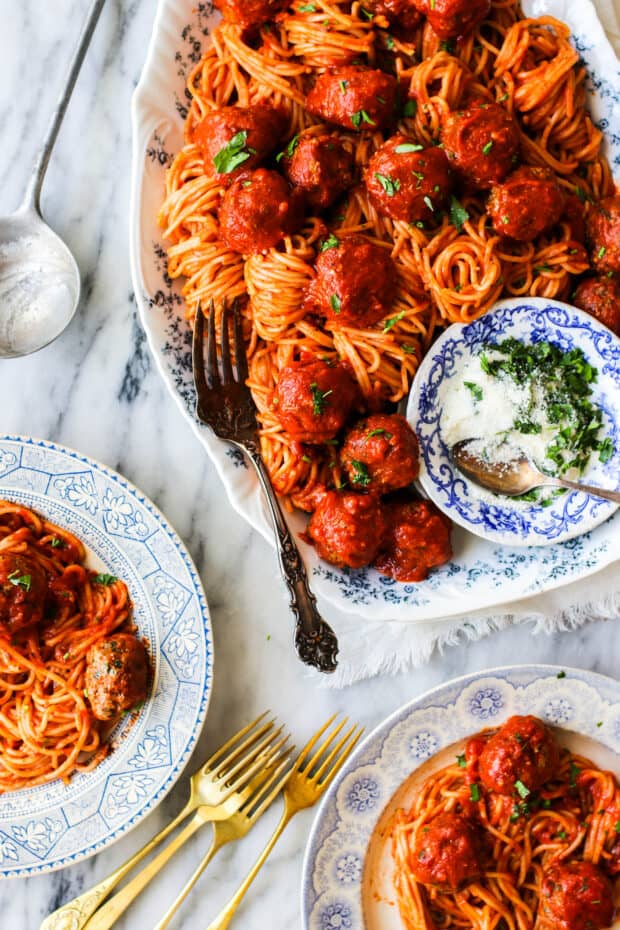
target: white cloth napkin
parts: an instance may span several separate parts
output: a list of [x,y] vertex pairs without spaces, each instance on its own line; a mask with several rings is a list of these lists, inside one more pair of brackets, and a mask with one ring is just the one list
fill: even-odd
[[[471,614],[440,618],[430,622],[412,623],[381,621],[374,623],[343,613],[323,603],[324,615],[330,619],[338,633],[340,648],[339,668],[333,676],[320,676],[321,683],[329,687],[342,687],[378,674],[395,674],[408,668],[418,666],[428,661],[434,650],[468,640],[475,640],[513,624],[531,623],[533,633],[573,629],[591,620],[620,618],[620,571],[619,562],[587,578],[540,595]],[[620,0],[593,0],[600,19],[616,52],[620,57]],[[545,12],[537,10],[534,2],[534,15]],[[576,0],[564,0],[573,6]],[[620,539],[617,552],[620,559]]]

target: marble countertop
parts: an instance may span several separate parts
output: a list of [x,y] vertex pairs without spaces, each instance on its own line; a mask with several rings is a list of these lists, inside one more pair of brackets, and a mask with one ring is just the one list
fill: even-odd
[[[585,667],[611,675],[617,674],[620,642],[611,623],[592,623],[576,632],[534,637],[529,627],[505,630],[475,644],[463,643],[438,655],[423,669],[396,677],[372,679],[342,691],[325,690],[310,680],[293,655],[290,640],[291,622],[273,551],[230,508],[212,466],[154,370],[137,317],[129,270],[127,231],[130,160],[130,97],[140,74],[157,0],[108,0],[51,163],[43,195],[44,215],[74,251],[83,275],[83,303],[70,329],[53,345],[33,357],[0,362],[0,431],[51,439],[83,451],[123,473],[155,501],[185,540],[203,578],[213,618],[216,656],[215,684],[208,720],[190,771],[231,732],[262,710],[270,707],[290,726],[298,746],[331,712],[344,711],[369,729],[406,700],[458,674],[514,662],[548,662]],[[1,161],[0,212],[16,207],[90,0],[54,0],[53,5],[26,0],[3,5],[0,64],[3,140]],[[183,806],[189,783],[185,775],[164,803],[138,827],[102,854],[55,874],[0,883],[1,925],[19,930],[35,930],[49,912],[102,878],[138,848]],[[247,930],[299,930],[299,893],[303,852],[313,813],[308,811],[293,822],[260,875],[236,921]],[[278,812],[274,809],[243,843],[225,848],[199,883],[171,926],[196,930],[206,926],[233,891],[265,841]],[[120,929],[152,927],[182,885],[210,841],[207,829],[197,835],[118,923]]]

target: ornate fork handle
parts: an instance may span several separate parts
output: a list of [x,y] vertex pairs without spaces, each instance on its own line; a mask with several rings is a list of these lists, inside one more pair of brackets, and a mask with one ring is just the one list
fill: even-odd
[[296,618],[294,640],[297,653],[303,662],[323,672],[333,672],[337,666],[338,642],[333,630],[321,616],[318,610],[316,600],[309,587],[306,571],[296,543],[286,523],[278,500],[274,491],[257,443],[247,442],[240,446],[248,455],[254,466],[268,503],[277,539],[278,558],[282,574],[291,594],[291,607]]

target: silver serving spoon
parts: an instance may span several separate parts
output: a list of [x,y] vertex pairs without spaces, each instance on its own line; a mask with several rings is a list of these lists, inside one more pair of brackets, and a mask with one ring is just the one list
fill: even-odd
[[521,495],[536,488],[546,486],[565,488],[578,491],[620,504],[620,492],[606,489],[564,479],[545,475],[523,454],[517,454],[515,458],[507,462],[493,463],[484,460],[471,448],[471,444],[480,440],[470,438],[461,441],[452,446],[450,454],[455,465],[465,476],[481,486],[496,493],[512,497]]
[[41,218],[40,197],[42,184],[52,151],[77,78],[105,0],[94,0],[80,38],[63,91],[56,106],[47,134],[36,160],[23,202],[16,212],[0,219],[0,358],[19,357],[41,349],[61,334],[76,313],[80,295],[80,274],[72,252]]

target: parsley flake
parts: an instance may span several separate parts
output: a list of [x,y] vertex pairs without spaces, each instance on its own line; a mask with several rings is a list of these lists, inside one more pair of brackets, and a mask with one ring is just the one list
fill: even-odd
[[515,788],[517,792],[522,799],[526,799],[531,793],[530,791],[520,779],[515,782]]
[[340,245],[340,241],[332,232],[320,245],[319,250],[322,252],[329,250],[329,249],[338,247]]
[[367,486],[371,483],[372,479],[368,471],[366,464],[356,459],[351,459],[350,463],[353,468],[352,482],[363,487]]
[[28,592],[31,590],[32,578],[31,574],[26,574],[20,575],[17,570],[8,575],[8,580],[14,587],[22,587]]
[[360,128],[361,123],[365,123],[373,126],[377,124],[369,115],[366,110],[362,109],[355,112],[351,114],[350,119],[352,124],[356,130]]
[[419,144],[411,143],[402,143],[397,145],[394,150],[396,154],[401,154],[417,152],[424,150],[424,146]]
[[312,382],[310,388],[313,405],[313,416],[321,416],[323,413],[325,408],[328,404],[327,397],[333,393],[331,389],[327,391],[321,391],[316,382]]
[[94,583],[103,585],[108,586],[114,583],[118,580],[117,577],[107,573],[99,573],[92,579]]
[[465,223],[469,220],[470,216],[468,212],[454,195],[453,197],[452,195],[450,205],[450,221],[460,234]]
[[493,140],[489,140],[484,146],[482,149],[482,153],[485,155],[489,155],[492,149],[494,144]]
[[400,180],[375,172],[375,177],[379,182],[387,195],[392,197],[397,193],[401,186]]
[[471,393],[476,401],[481,401],[483,396],[483,392],[481,387],[473,382],[469,381],[464,381],[464,384]]
[[230,140],[213,158],[213,163],[216,170],[219,174],[229,174],[255,154],[256,150],[247,146],[247,138],[248,134],[247,130],[242,130],[234,135]]
[[332,294],[330,298],[330,305],[333,311],[337,314],[341,313],[341,300],[337,294]]
[[384,333],[388,332],[392,327],[404,317],[405,311],[401,311],[395,316],[386,320],[383,329]]

